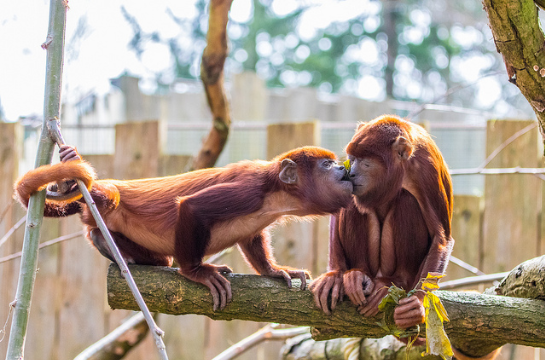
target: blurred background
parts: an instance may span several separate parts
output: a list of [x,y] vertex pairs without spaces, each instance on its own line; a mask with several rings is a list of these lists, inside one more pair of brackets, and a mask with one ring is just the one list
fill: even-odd
[[[385,113],[395,113],[423,125],[432,135],[451,169],[476,168],[512,135],[528,128],[490,167],[540,167],[542,148],[532,109],[517,87],[509,83],[502,58],[496,51],[481,2],[437,0],[233,0],[228,26],[229,54],[224,67],[225,83],[233,121],[228,141],[218,161],[218,166],[244,159],[268,159],[289,148],[306,144],[319,145],[335,151],[340,158],[358,123]],[[69,2],[62,96],[62,122],[64,137],[97,167],[100,177],[131,178],[185,172],[211,126],[211,117],[199,75],[208,26],[208,0],[171,1],[82,0]],[[11,207],[11,184],[18,175],[33,167],[42,120],[46,52],[40,47],[47,34],[49,1],[1,1],[0,7],[0,122],[6,123],[0,135],[6,184],[0,191],[0,224],[1,237],[24,215],[17,207]],[[542,253],[542,180],[527,175],[503,176],[466,175],[453,177],[456,209],[453,230],[456,241],[455,255],[486,272],[507,271],[522,261]],[[112,312],[105,302],[105,271],[108,262],[91,250],[80,236],[78,241],[59,244],[40,253],[41,269],[36,286],[44,301],[33,307],[28,346],[30,358],[69,359],[116,326],[128,312]],[[171,359],[208,359],[256,330],[260,325],[241,322],[217,322],[197,316],[171,317],[162,314],[159,323],[167,332],[167,348],[172,351]],[[274,230],[278,263],[311,269],[316,276],[327,269],[327,219]],[[7,317],[6,305],[13,300],[19,261],[1,258],[21,250],[22,228],[0,250],[0,290],[0,323]],[[75,219],[47,221],[43,241],[77,231],[82,225]],[[262,346],[245,356],[249,359],[276,359],[279,344]],[[540,357],[539,349],[506,349],[504,358]],[[224,260],[238,272],[250,272],[236,251]],[[151,358],[155,351],[149,338],[130,358]],[[449,279],[472,275],[450,265]],[[520,247],[519,240],[524,239],[529,246]]]

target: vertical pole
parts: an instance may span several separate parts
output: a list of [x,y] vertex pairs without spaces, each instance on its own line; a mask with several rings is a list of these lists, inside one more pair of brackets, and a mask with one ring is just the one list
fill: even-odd
[[[43,215],[45,199],[45,190],[31,196],[28,207],[27,219],[23,247],[23,252],[16,296],[16,304],[11,329],[6,360],[18,360],[24,358],[24,346],[30,310],[32,292],[36,276],[39,239]],[[45,43],[41,46],[47,50],[46,75],[44,102],[44,116],[41,135],[35,165],[37,167],[51,163],[54,145],[48,133],[47,120],[60,117],[60,107],[64,45],[66,11],[68,0],[50,0],[50,6],[48,34]]]

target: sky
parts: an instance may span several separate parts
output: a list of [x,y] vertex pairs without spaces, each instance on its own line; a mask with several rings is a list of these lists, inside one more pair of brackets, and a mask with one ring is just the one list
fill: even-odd
[[[109,79],[117,77],[126,70],[135,75],[148,76],[153,72],[167,68],[170,64],[170,54],[167,48],[158,44],[150,45],[144,53],[141,61],[126,47],[132,36],[132,29],[121,13],[121,5],[125,6],[129,13],[135,16],[144,30],[152,31],[158,28],[165,37],[176,35],[180,30],[165,11],[169,7],[176,17],[193,17],[196,11],[192,0],[175,1],[167,0],[141,1],[101,0],[80,0],[69,2],[66,25],[66,47],[63,78],[63,101],[69,101],[91,91],[106,93],[110,88]],[[7,120],[14,121],[20,116],[42,113],[45,75],[46,51],[41,48],[47,34],[49,10],[49,1],[41,0],[0,1],[0,4],[0,92],[0,100]],[[303,16],[300,32],[302,36],[312,36],[318,27],[325,27],[332,21],[345,20],[368,10],[369,1],[351,0],[340,2],[328,0],[307,0],[303,3],[317,5]],[[251,15],[251,0],[235,0],[230,11],[230,18],[244,23]],[[298,0],[274,0],[273,10],[279,14],[288,14],[298,6]],[[83,39],[79,41],[72,41],[81,19],[86,20],[87,30]]]

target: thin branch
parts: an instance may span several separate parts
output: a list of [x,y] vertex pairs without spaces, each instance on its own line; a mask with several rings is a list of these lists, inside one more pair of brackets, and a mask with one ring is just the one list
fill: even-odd
[[26,220],[26,216],[23,216],[15,225],[10,228],[6,234],[1,238],[0,239],[0,248],[8,239],[18,228],[24,224]]
[[0,216],[0,223],[2,223],[9,210],[12,208],[16,200],[12,199],[11,203],[8,204],[2,212]]
[[489,175],[512,174],[527,174],[536,175],[545,174],[545,168],[524,168],[517,167],[513,168],[491,168],[487,169],[479,168],[457,169],[450,169],[449,172],[451,176],[462,175]]
[[497,114],[483,110],[474,109],[461,107],[452,105],[432,104],[426,104],[422,106],[424,110],[434,110],[439,111],[456,113],[472,115],[494,118]]
[[468,271],[477,275],[485,275],[485,273],[473,266],[454,256],[450,256],[450,262]]
[[8,306],[9,306],[9,310],[7,315],[6,320],[3,327],[0,331],[0,335],[1,333],[2,335],[0,338],[0,343],[3,341],[6,333],[6,329],[9,322],[9,319],[14,307],[15,307],[16,301],[17,300],[13,300]]
[[[39,245],[39,249],[44,249],[42,248],[48,247],[61,242],[69,240],[85,235],[85,231],[82,230],[71,234],[66,235],[44,242]],[[0,263],[6,262],[20,257],[22,256],[22,252],[18,252],[13,254],[0,258]]]
[[520,130],[511,136],[507,139],[491,153],[479,167],[480,168],[485,168],[498,154],[510,144],[517,139],[528,132],[537,127],[538,123],[537,122],[531,124]]
[[506,277],[510,272],[501,272],[503,273],[490,274],[464,278],[448,281],[440,283],[440,289],[445,290],[465,287],[475,285],[492,282],[499,281]]
[[284,341],[295,336],[301,335],[309,332],[309,327],[298,327],[282,329],[274,329],[277,325],[269,324],[256,332],[230,347],[212,359],[213,360],[230,360],[235,358],[261,343],[265,341],[276,340]]
[[222,251],[211,256],[205,261],[205,263],[209,263],[211,264],[216,262],[223,257],[228,254],[232,252],[233,248],[231,247],[223,250]]
[[469,83],[457,85],[451,88],[442,95],[438,96],[429,103],[423,104],[409,114],[406,118],[411,119],[418,115],[427,108],[436,103],[446,98],[452,94],[465,88],[470,87],[475,85],[482,79],[487,77],[500,75],[504,73],[501,71],[497,71],[495,72],[487,73],[481,76],[474,81]]

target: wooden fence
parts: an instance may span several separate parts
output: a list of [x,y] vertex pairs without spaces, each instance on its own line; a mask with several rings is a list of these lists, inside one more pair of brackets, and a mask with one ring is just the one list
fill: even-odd
[[[37,279],[34,292],[25,352],[28,359],[69,359],[119,325],[131,312],[108,309],[105,282],[108,262],[80,236],[40,250]],[[543,181],[530,175],[495,175],[486,177],[484,196],[455,196],[453,234],[456,240],[454,255],[488,273],[509,270],[522,261],[543,254],[542,211]],[[124,179],[168,175],[180,172],[189,160],[189,156],[163,155],[164,134],[158,121],[118,124],[115,129],[115,154],[83,156],[94,165],[100,178],[115,178]],[[158,323],[166,333],[165,341],[170,359],[209,359],[264,325],[241,321],[221,322],[194,315],[180,316],[159,315]],[[328,218],[321,218],[316,221],[289,224],[273,230],[275,254],[280,264],[310,269],[315,277],[327,269]],[[12,199],[12,186],[18,174],[22,132],[19,124],[0,124],[0,238],[24,215],[24,211]],[[319,122],[268,125],[266,155],[269,159],[283,151],[302,145],[320,145]],[[498,154],[490,167],[542,167],[537,129],[520,137]],[[0,260],[0,329],[8,317],[8,304],[14,300],[20,261],[16,259],[5,261]],[[487,156],[514,133],[528,125],[528,121],[497,121],[487,123]],[[81,230],[80,220],[75,216],[64,219],[47,219],[43,225],[42,242]],[[281,343],[261,344],[239,358],[244,359],[277,359]],[[127,357],[133,359],[158,359],[152,339],[148,338]],[[0,258],[21,251],[23,232],[22,226],[0,249]],[[231,266],[235,272],[253,273],[235,249],[220,261]],[[515,350],[509,347],[503,352],[506,360],[511,351],[516,351],[516,359],[539,357],[540,350],[519,347]],[[451,264],[448,269],[447,281],[472,274]],[[8,336],[0,344],[0,359],[5,355]]]

